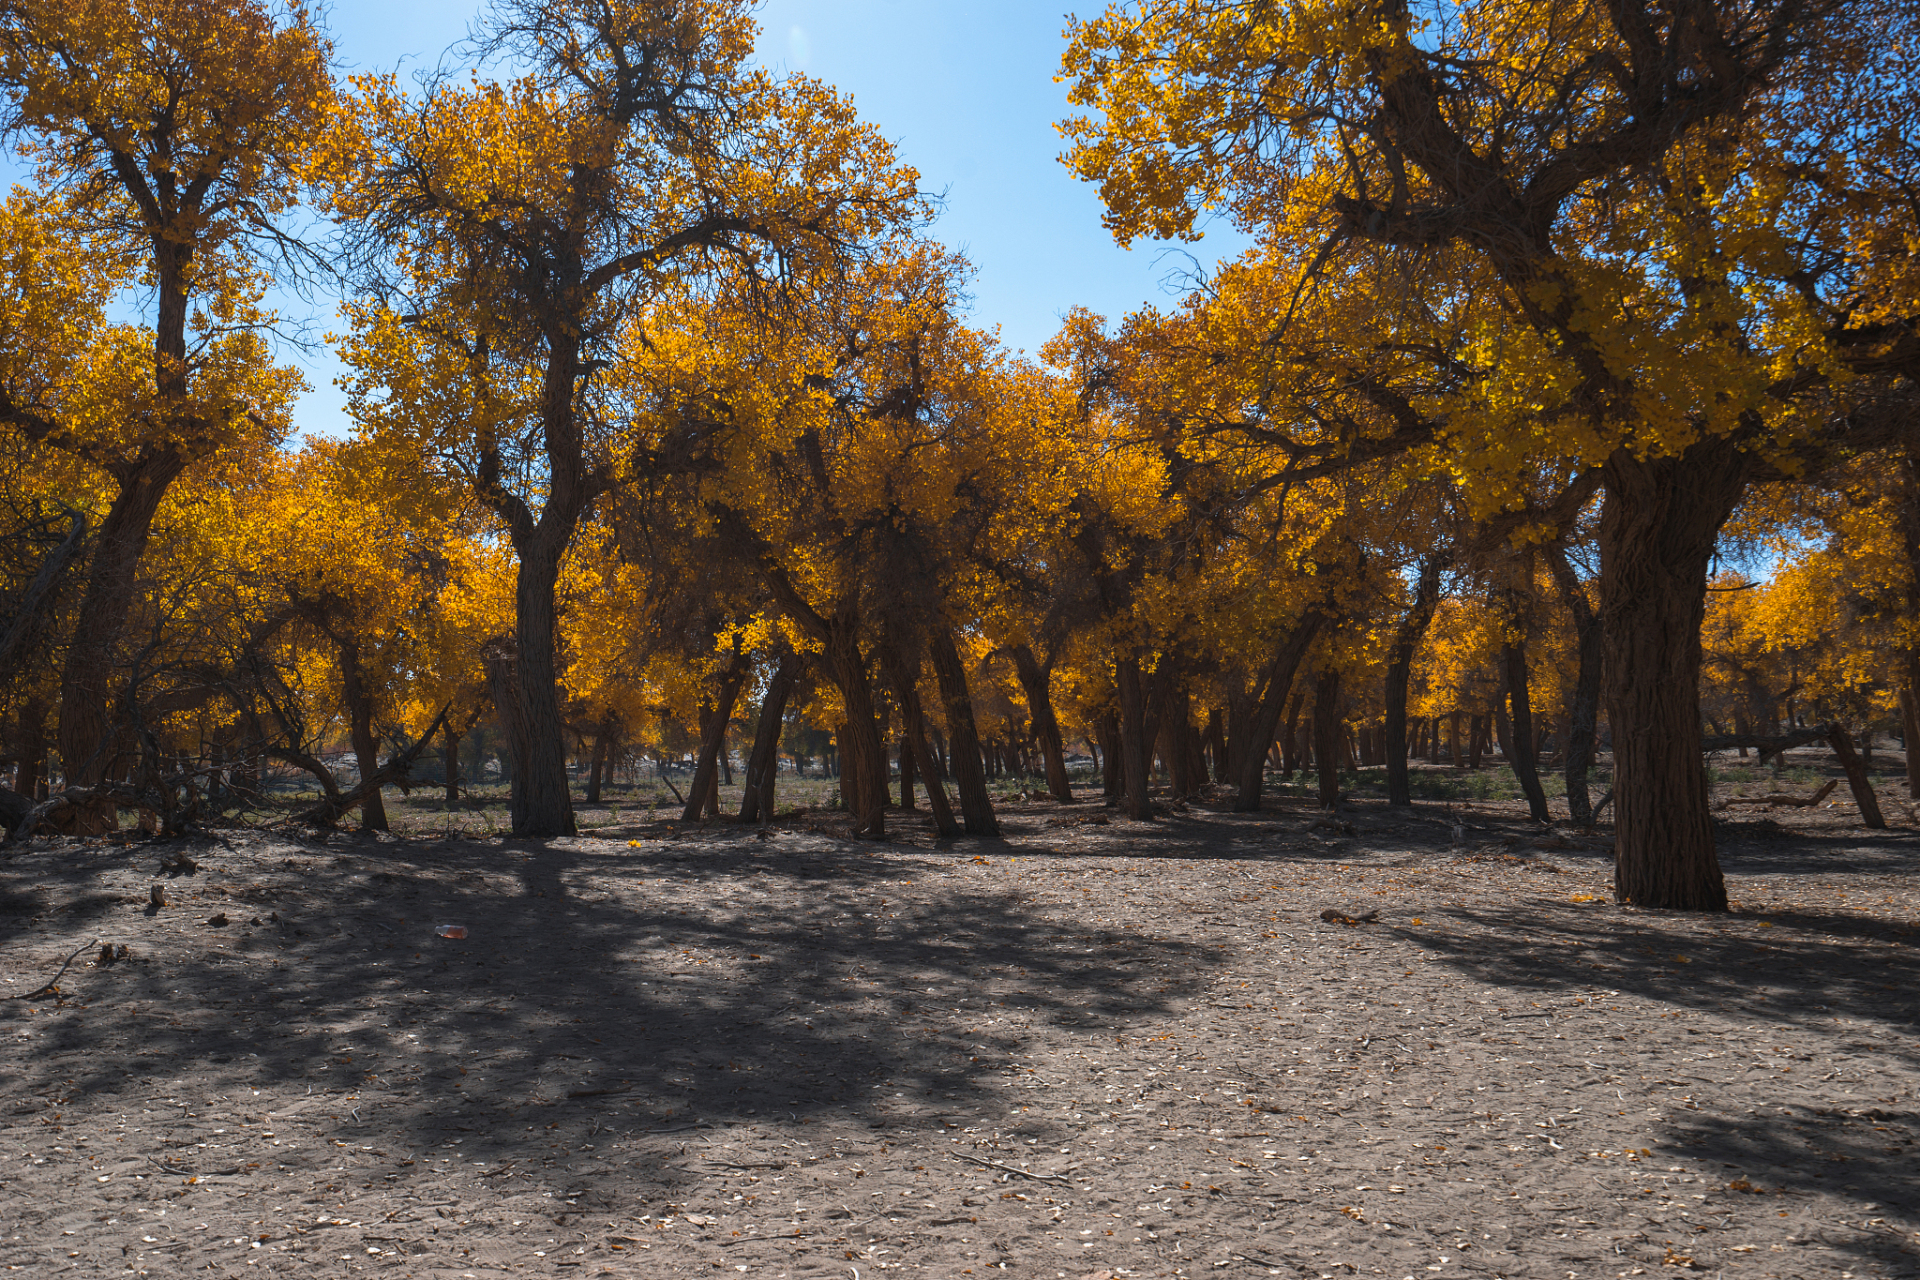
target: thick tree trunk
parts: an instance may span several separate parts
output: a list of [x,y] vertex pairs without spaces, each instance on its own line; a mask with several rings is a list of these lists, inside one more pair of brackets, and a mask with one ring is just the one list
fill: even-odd
[[786,705],[799,678],[804,660],[797,654],[785,652],[771,677],[760,708],[754,743],[748,761],[739,817],[740,822],[771,821],[774,815],[773,796],[778,763],[778,751]]
[[1143,821],[1153,819],[1149,789],[1152,745],[1147,736],[1145,697],[1138,659],[1130,654],[1116,661],[1116,680],[1119,704],[1120,746],[1123,806],[1129,817]]
[[1574,621],[1578,662],[1576,682],[1567,707],[1568,725],[1564,769],[1570,819],[1579,826],[1590,826],[1595,822],[1588,780],[1595,747],[1598,705],[1601,685],[1602,639],[1600,622],[1562,546],[1551,545],[1544,549],[1554,580]]
[[562,532],[557,512],[549,509],[532,535],[514,538],[519,556],[514,643],[514,683],[508,698],[514,708],[507,718],[516,725],[508,734],[514,761],[510,814],[512,833],[520,838],[574,835],[576,831],[567,767],[567,756],[557,677],[555,593],[559,564],[574,523],[567,519]]
[[1281,716],[1286,709],[1295,674],[1301,661],[1326,620],[1326,615],[1316,608],[1309,611],[1281,640],[1263,678],[1261,696],[1250,718],[1247,751],[1242,760],[1234,811],[1256,812],[1260,809],[1268,750],[1275,738]]
[[1103,791],[1103,798],[1109,801],[1116,801],[1125,794],[1123,737],[1118,712],[1110,707],[1101,713],[1096,723],[1096,732],[1100,738],[1100,748]]
[[[85,594],[78,609],[60,687],[56,741],[66,788],[93,787],[119,774],[127,762],[115,745],[119,735],[109,711],[115,696],[120,637],[138,589],[138,572],[155,515],[169,487],[187,466],[186,456],[167,450],[145,457],[117,477],[119,489],[95,540]],[[118,828],[114,801],[103,799],[70,806],[59,821],[62,831],[77,835],[100,834]]]
[[1065,762],[1063,738],[1050,697],[1050,670],[1040,664],[1028,645],[1020,644],[1011,649],[1018,677],[1027,698],[1032,729],[1043,755],[1049,792],[1056,801],[1070,804],[1073,800],[1070,780]]
[[1509,762],[1528,801],[1530,815],[1535,822],[1551,822],[1551,815],[1538,774],[1536,759],[1536,746],[1530,697],[1530,676],[1525,639],[1519,639],[1503,646],[1503,662],[1511,711],[1511,733],[1508,745]]
[[746,654],[737,651],[720,674],[709,704],[703,708],[702,740],[693,779],[689,787],[682,815],[682,822],[692,822],[717,812],[718,763],[737,699],[751,670],[751,662]]
[[1701,747],[1698,681],[1707,572],[1719,530],[1743,493],[1747,464],[1734,445],[1716,438],[1694,446],[1679,458],[1641,461],[1621,450],[1606,463],[1606,494],[1599,530],[1602,564],[1603,675],[1615,763],[1616,897],[1643,907],[1724,912],[1728,897],[1716,854]]
[[982,767],[982,757],[964,665],[951,630],[942,625],[934,628],[929,638],[929,651],[941,697],[951,741],[951,756],[966,834],[973,836],[996,836],[1000,834]]
[[1412,659],[1437,607],[1443,559],[1437,554],[1423,558],[1412,604],[1398,627],[1389,655],[1385,686],[1385,707],[1384,746],[1389,805],[1408,806],[1412,803],[1409,783],[1406,708]]
[[1339,764],[1343,726],[1340,713],[1341,675],[1340,670],[1330,665],[1320,673],[1316,683],[1314,709],[1314,750],[1318,772],[1319,788],[1318,796],[1320,807],[1328,809],[1337,809],[1340,797]]
[[1856,750],[1850,734],[1837,723],[1829,727],[1828,740],[1840,761],[1865,826],[1871,829],[1885,829],[1886,825],[1872,787],[1866,763]]
[[[367,686],[357,644],[335,636],[344,699],[348,711],[350,743],[355,753],[361,783],[374,778],[378,771],[378,739],[372,725],[374,710],[372,692]],[[360,803],[362,830],[387,831],[389,827],[381,792],[377,787],[367,791]]]
[[830,669],[848,717],[840,742],[838,766],[843,799],[855,819],[855,832],[876,836],[884,835],[884,813],[888,788],[886,759],[865,658],[860,652],[857,627],[841,619],[827,648]]

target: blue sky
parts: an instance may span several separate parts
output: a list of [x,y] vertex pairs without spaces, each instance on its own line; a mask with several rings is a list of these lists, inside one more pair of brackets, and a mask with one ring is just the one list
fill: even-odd
[[[901,157],[920,171],[925,188],[946,194],[945,210],[930,234],[967,252],[975,266],[973,323],[999,329],[1004,343],[1031,351],[1051,336],[1065,310],[1080,304],[1113,318],[1149,303],[1169,305],[1181,291],[1166,282],[1193,267],[1189,251],[1208,264],[1245,243],[1223,229],[1201,245],[1118,248],[1101,225],[1096,190],[1073,179],[1057,161],[1062,144],[1052,125],[1067,113],[1066,86],[1052,82],[1064,44],[1065,7],[998,0],[773,0],[761,9],[760,59],[775,70],[805,71],[851,93],[861,114],[897,143]],[[349,70],[386,70],[434,63],[445,48],[462,37],[479,6],[472,0],[332,0],[326,15],[341,63]],[[335,435],[345,431],[342,394],[330,384],[339,371],[328,353],[289,352],[315,385],[296,415],[300,431]],[[315,332],[332,326],[331,302],[316,301]],[[308,304],[284,299],[283,310],[304,312]]]

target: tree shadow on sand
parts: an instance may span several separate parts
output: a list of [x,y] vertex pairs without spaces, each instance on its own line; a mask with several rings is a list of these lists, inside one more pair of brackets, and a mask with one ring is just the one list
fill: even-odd
[[[995,1115],[1025,1038],[1007,1015],[1105,1034],[1118,1024],[1159,1015],[1202,984],[1220,957],[1207,947],[1169,938],[1109,936],[1037,917],[1018,893],[938,886],[948,864],[921,851],[817,841],[800,853],[745,838],[634,849],[561,840],[549,848],[403,841],[302,854],[274,867],[304,884],[283,893],[258,864],[217,854],[234,897],[215,899],[235,921],[205,952],[93,970],[69,994],[90,1007],[52,1024],[17,1088],[82,1106],[89,1095],[200,1090],[287,1127],[311,1124],[339,1153],[344,1178],[409,1178],[395,1153],[462,1142],[461,1160],[509,1165],[559,1194],[622,1195],[613,1182],[584,1193],[574,1152],[602,1132],[630,1136],[703,1124],[861,1120],[873,1129],[929,1129]],[[89,893],[98,862],[21,898],[78,900]],[[627,1193],[670,1189],[673,1169],[653,1166]],[[888,905],[888,881],[936,879],[901,897],[915,906]],[[438,922],[463,924],[464,941],[435,937]]]

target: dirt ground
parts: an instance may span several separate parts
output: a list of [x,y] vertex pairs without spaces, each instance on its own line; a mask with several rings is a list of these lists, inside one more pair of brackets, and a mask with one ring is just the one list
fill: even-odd
[[1363,800],[1332,822],[1304,809],[1242,816],[1198,804],[1149,825],[1124,822],[1093,804],[1008,806],[1005,840],[941,842],[907,814],[889,843],[853,842],[829,816],[795,817],[769,829],[632,822],[557,841],[234,831],[183,843],[39,841],[0,862],[0,995],[31,993],[85,944],[52,993],[0,1002],[0,1266],[33,1275],[289,1274],[746,1276],[1327,1277],[1920,1277],[1915,831],[1904,786],[1882,787],[1893,830],[1867,833],[1851,809],[1725,811],[1722,852],[1738,911],[1707,919],[1612,905],[1607,837],[1544,832],[1503,802],[1397,811]]

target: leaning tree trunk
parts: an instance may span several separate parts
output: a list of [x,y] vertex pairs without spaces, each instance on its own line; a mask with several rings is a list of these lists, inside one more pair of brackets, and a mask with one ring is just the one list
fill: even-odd
[[1573,618],[1577,644],[1578,672],[1568,708],[1568,725],[1564,772],[1570,818],[1576,825],[1589,826],[1595,822],[1588,780],[1596,740],[1597,712],[1600,691],[1602,634],[1600,623],[1562,546],[1550,545],[1544,550],[1554,579]]
[[1019,644],[1011,650],[1017,674],[1027,698],[1033,731],[1040,744],[1044,759],[1049,792],[1057,802],[1073,803],[1071,784],[1065,762],[1064,741],[1051,700],[1049,670],[1041,666],[1029,645]]
[[1398,628],[1390,652],[1385,684],[1385,750],[1389,806],[1410,806],[1412,802],[1409,779],[1406,710],[1411,663],[1419,643],[1433,617],[1438,601],[1443,557],[1435,553],[1422,559],[1414,600]]
[[1828,739],[1844,770],[1864,824],[1868,829],[1885,829],[1886,825],[1870,780],[1867,764],[1857,750],[1848,731],[1837,723],[1829,726]]
[[1344,727],[1340,714],[1341,672],[1330,663],[1320,674],[1316,685],[1313,715],[1314,751],[1319,783],[1319,805],[1326,809],[1337,809],[1340,797],[1339,765]]
[[798,680],[804,659],[790,651],[783,654],[771,678],[760,708],[754,743],[748,761],[739,816],[740,822],[771,821],[774,816],[773,787],[778,761],[778,748],[787,703]]
[[[60,688],[56,739],[66,788],[91,788],[117,773],[121,760],[114,745],[118,734],[109,710],[114,700],[119,639],[138,589],[138,571],[155,515],[167,491],[186,466],[186,456],[168,450],[143,458],[118,477],[120,487],[96,538],[85,592],[76,616]],[[61,830],[76,835],[100,834],[117,828],[117,813],[112,799],[84,801],[68,808],[60,820]]]
[[1696,444],[1678,458],[1639,460],[1622,449],[1605,464],[1606,493],[1599,530],[1602,565],[1603,676],[1615,763],[1616,898],[1644,907],[1725,912],[1726,888],[1717,858],[1702,756],[1698,686],[1707,574],[1719,530],[1741,497],[1749,464],[1733,444],[1717,438]]
[[942,624],[934,628],[929,639],[929,650],[950,733],[953,770],[960,797],[962,816],[967,834],[975,836],[998,836],[1000,832],[986,785],[979,742],[966,675],[952,632]]
[[1246,749],[1236,752],[1240,763],[1237,794],[1233,809],[1242,812],[1257,812],[1261,805],[1268,750],[1275,739],[1298,666],[1327,618],[1319,608],[1309,611],[1280,641],[1263,679],[1260,699],[1248,720]]
[[1530,698],[1530,676],[1525,638],[1503,645],[1503,659],[1511,711],[1511,731],[1508,745],[1511,766],[1528,801],[1530,815],[1535,822],[1551,822],[1551,815],[1537,769],[1536,744]]

